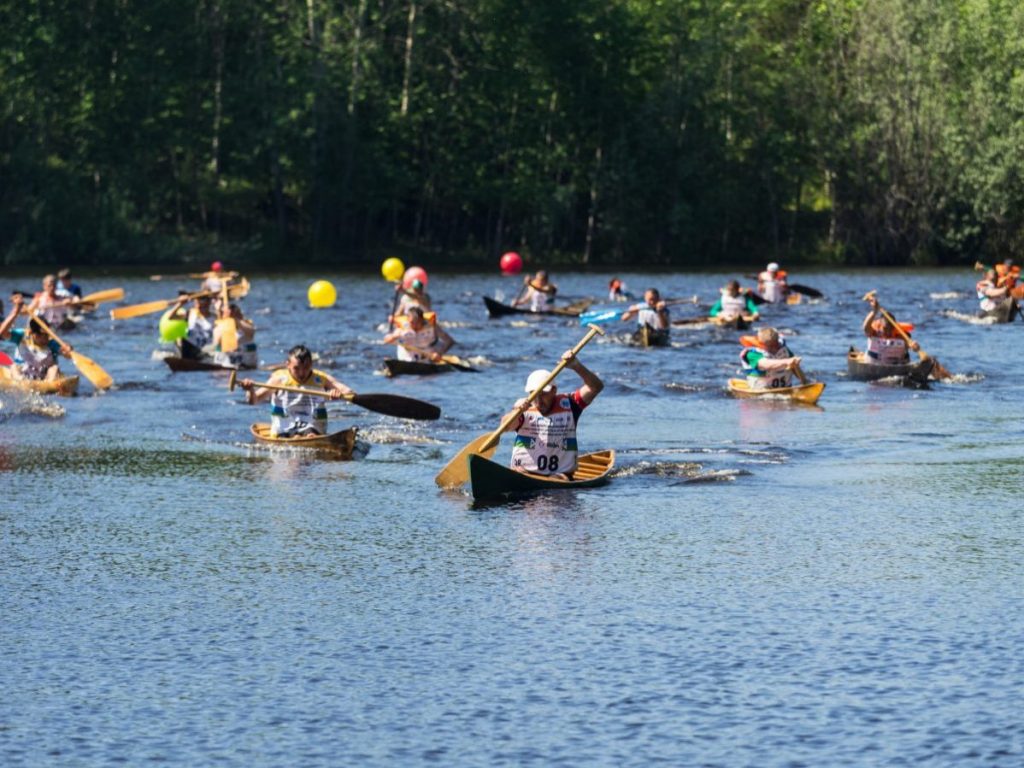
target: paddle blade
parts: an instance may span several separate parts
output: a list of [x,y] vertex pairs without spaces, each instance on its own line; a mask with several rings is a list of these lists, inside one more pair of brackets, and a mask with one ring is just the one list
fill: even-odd
[[237,327],[234,318],[223,318],[216,321],[221,334],[219,337],[221,351],[228,353],[236,351],[238,348]]
[[491,458],[497,450],[498,443],[492,432],[478,437],[466,445],[444,467],[435,478],[435,483],[440,487],[447,489],[459,488],[469,480],[468,457],[473,454],[480,455],[486,458]]
[[442,355],[441,359],[444,362],[458,370],[466,372],[480,372],[480,370],[474,367],[467,361],[455,355]]
[[933,358],[933,366],[931,374],[935,379],[948,379],[953,378],[954,374],[953,374],[941,364],[938,360]]
[[597,310],[586,312],[580,315],[579,320],[581,326],[585,326],[589,324],[602,324],[619,320],[627,310],[625,309],[612,309],[608,310]]
[[819,290],[806,286],[798,284],[789,284],[790,291],[807,296],[811,298],[822,298],[824,294]]
[[72,361],[81,374],[85,376],[96,389],[103,390],[110,388],[114,383],[113,379],[105,370],[92,360],[84,355],[72,350],[71,357]]
[[439,418],[441,412],[439,407],[431,403],[406,397],[387,394],[356,394],[349,400],[354,404],[372,411],[401,418],[424,420],[435,420]]
[[115,320],[132,318],[162,311],[174,304],[176,300],[160,300],[122,307],[118,307],[111,310],[110,314],[111,318]]
[[124,298],[125,292],[123,288],[115,288],[91,293],[81,298],[80,302],[83,304],[95,304],[112,301],[118,301]]

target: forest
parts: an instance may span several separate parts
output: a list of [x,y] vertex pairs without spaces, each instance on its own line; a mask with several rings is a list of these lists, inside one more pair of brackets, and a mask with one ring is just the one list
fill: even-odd
[[1015,257],[1024,238],[1024,4],[1017,0],[193,0],[0,0],[0,252],[7,267],[47,260],[70,264],[135,264],[205,258],[212,252],[257,265],[327,263],[354,269],[393,254],[456,267],[492,266],[498,253],[516,249],[535,262],[585,267],[623,264],[700,269],[722,263],[781,260],[828,265],[948,265]]

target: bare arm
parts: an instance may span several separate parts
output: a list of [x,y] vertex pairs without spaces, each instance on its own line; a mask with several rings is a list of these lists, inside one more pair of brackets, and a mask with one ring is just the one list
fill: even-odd
[[9,314],[0,325],[0,338],[7,339],[10,337],[10,331],[17,319],[21,311],[23,301],[23,297],[19,294],[13,294],[11,298],[12,308]]
[[585,366],[575,357],[571,355],[571,351],[567,351],[563,356],[563,360],[566,360],[566,366],[576,372],[583,381],[583,385],[580,389],[580,396],[584,403],[589,405],[599,393],[603,390],[604,386],[602,380]]

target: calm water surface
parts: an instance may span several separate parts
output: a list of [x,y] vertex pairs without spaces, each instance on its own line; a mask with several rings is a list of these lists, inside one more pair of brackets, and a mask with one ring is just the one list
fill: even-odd
[[[335,423],[359,425],[367,454],[355,462],[328,462],[252,448],[247,426],[267,413],[245,405],[218,374],[171,374],[157,358],[156,316],[117,323],[95,315],[68,340],[114,375],[118,389],[60,401],[64,416],[40,413],[40,402],[0,398],[0,469],[5,483],[0,515],[0,764],[5,766],[180,765],[892,765],[1024,765],[1022,516],[1021,328],[971,324],[973,274],[966,272],[800,274],[795,281],[825,290],[828,301],[765,311],[827,388],[818,408],[731,399],[723,383],[737,366],[736,334],[697,328],[679,330],[670,349],[642,350],[602,338],[581,356],[608,384],[580,425],[582,446],[618,450],[616,478],[602,489],[475,508],[466,494],[439,492],[432,478],[461,445],[495,427],[533,368],[550,366],[583,335],[578,326],[558,319],[487,320],[480,296],[515,294],[517,281],[492,275],[435,276],[428,287],[458,346],[484,373],[387,380],[375,372],[387,352],[376,329],[391,303],[384,280],[341,275],[254,279],[244,310],[256,318],[263,360],[275,363],[297,341],[321,353],[323,366],[360,392],[390,392],[436,402],[444,411],[439,422],[404,422],[344,405],[331,406]],[[926,392],[845,380],[845,351],[860,339],[864,292],[870,288],[957,377]],[[713,297],[728,275],[623,275],[634,290],[657,284],[665,295]],[[305,307],[305,288],[316,277],[332,278],[342,295],[339,307],[318,311]],[[609,276],[554,276],[565,295],[600,295]],[[172,296],[174,285],[129,279],[127,303]]]

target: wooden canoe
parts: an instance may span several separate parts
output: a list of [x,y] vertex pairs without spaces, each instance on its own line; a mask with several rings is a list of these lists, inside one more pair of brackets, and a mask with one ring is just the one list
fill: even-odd
[[534,311],[525,307],[514,307],[500,302],[484,295],[483,299],[490,318],[516,314],[523,314],[541,316],[560,316],[577,317],[583,313],[593,302],[587,299],[575,302],[564,307],[556,307],[546,311]]
[[230,371],[242,369],[249,369],[244,366],[239,367],[223,365],[214,362],[208,358],[203,359],[185,358],[174,356],[169,357],[165,357],[164,361],[168,366],[172,372],[222,371]]
[[995,323],[1007,323],[1012,322],[1018,313],[1015,299],[1012,296],[1005,299],[993,310],[982,312],[982,317],[993,318]]
[[517,471],[473,453],[467,458],[472,496],[476,499],[494,498],[555,489],[585,488],[602,485],[608,481],[608,477],[614,466],[615,453],[612,449],[579,455],[573,479],[568,480]]
[[632,334],[631,339],[632,344],[645,347],[662,347],[669,346],[670,342],[670,332],[667,330],[657,330],[646,324]]
[[740,314],[734,317],[727,319],[720,316],[709,318],[709,321],[718,327],[726,329],[741,331],[750,329],[752,322]]
[[35,392],[41,394],[54,394],[62,396],[73,396],[77,391],[79,383],[79,376],[75,375],[60,377],[54,380],[38,380],[17,378],[12,375],[8,367],[0,366],[0,388],[26,392]]
[[264,423],[251,424],[250,431],[258,442],[280,447],[311,449],[336,454],[336,458],[351,459],[354,450],[357,432],[357,428],[353,427],[324,435],[291,437],[287,438],[272,437],[270,433],[271,425]]
[[825,387],[825,382],[814,382],[788,387],[782,387],[770,389],[752,389],[746,379],[731,378],[728,382],[729,391],[735,396],[746,398],[754,397],[786,398],[797,402],[814,405],[820,397]]
[[438,363],[419,361],[407,361],[395,359],[386,359],[384,362],[385,370],[385,374],[390,377],[401,375],[431,375],[441,373],[455,371],[454,367],[446,363]]
[[934,359],[926,358],[913,363],[888,365],[871,362],[865,353],[850,349],[847,358],[847,366],[849,379],[857,381],[873,381],[890,377],[902,377],[919,384],[927,382],[935,363]]

